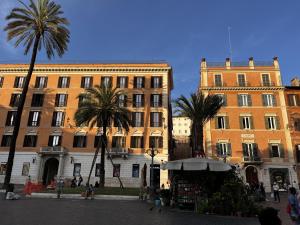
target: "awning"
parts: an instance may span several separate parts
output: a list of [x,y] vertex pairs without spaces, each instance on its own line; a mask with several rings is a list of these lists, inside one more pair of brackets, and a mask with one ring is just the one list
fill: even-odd
[[221,161],[205,158],[190,158],[186,159],[172,161],[166,162],[166,163],[162,165],[162,169],[165,170],[181,170],[181,169],[185,171],[197,171],[209,169],[211,171],[228,171],[232,168],[231,167],[230,165]]

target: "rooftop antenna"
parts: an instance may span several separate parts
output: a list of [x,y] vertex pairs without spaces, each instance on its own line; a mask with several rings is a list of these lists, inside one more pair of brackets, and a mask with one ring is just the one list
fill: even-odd
[[228,26],[228,31],[229,45],[229,56],[232,61],[232,51],[231,38],[231,34],[230,30],[231,32],[231,28],[232,27]]

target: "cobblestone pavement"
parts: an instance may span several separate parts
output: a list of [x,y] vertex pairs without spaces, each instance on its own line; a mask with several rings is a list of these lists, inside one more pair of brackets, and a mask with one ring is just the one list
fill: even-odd
[[104,225],[161,225],[210,225],[259,225],[257,218],[249,218],[227,217],[208,215],[198,215],[192,212],[182,212],[175,210],[163,209],[160,214],[157,209],[149,210],[149,204],[138,201],[117,201],[95,200],[78,200],[56,199],[21,199],[23,200],[9,201],[0,200],[0,224],[3,225],[97,225],[101,224]]

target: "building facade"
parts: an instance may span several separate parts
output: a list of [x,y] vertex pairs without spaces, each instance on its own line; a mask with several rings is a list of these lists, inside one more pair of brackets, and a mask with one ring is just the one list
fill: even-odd
[[[147,179],[149,184],[151,158],[147,153],[153,143],[158,152],[154,159],[155,160],[154,175],[156,184],[165,183],[168,177],[167,171],[159,170],[160,164],[168,159],[169,144],[171,125],[170,97],[173,86],[171,66],[164,62],[150,63],[84,64],[42,64],[36,65],[30,83],[30,87],[27,95],[17,143],[16,152],[12,174],[12,183],[24,183],[28,174],[34,180],[48,184],[55,175],[70,178],[81,175],[85,181],[88,176],[101,130],[100,128],[76,127],[73,117],[80,100],[77,96],[87,88],[96,85],[111,85],[123,91],[118,102],[131,111],[132,125],[128,133],[113,125],[108,129],[108,138],[107,155],[112,156],[114,165],[106,158],[105,166],[106,186],[119,186],[118,177],[119,175],[125,187],[136,187],[140,185],[141,170],[146,162],[147,168]],[[29,65],[17,64],[1,64],[0,69],[0,137],[1,141],[0,152],[0,183],[3,182],[10,141],[13,129],[14,121],[19,98],[27,71]],[[92,175],[91,182],[99,181],[100,155],[99,153]]]
[[295,165],[297,169],[298,181],[300,177],[300,83],[299,79],[296,78],[291,81],[291,86],[286,86],[285,89],[285,98],[287,105],[287,109],[289,124],[288,128],[289,128],[292,140],[293,151],[295,159],[296,164]]
[[175,142],[174,151],[174,159],[182,159],[191,157],[190,135],[191,130],[191,121],[188,117],[174,116],[173,117],[173,137]]
[[203,59],[201,63],[201,81],[199,87],[205,94],[216,94],[223,98],[223,106],[215,118],[205,125],[205,140],[206,155],[221,158],[236,166],[238,171],[246,182],[250,184],[256,184],[263,181],[267,191],[271,191],[271,184],[276,181],[282,186],[285,184],[294,184],[298,183],[296,173],[293,146],[291,140],[291,136],[288,127],[288,118],[286,110],[286,103],[279,65],[277,58],[270,62],[255,62],[251,57],[248,62],[232,62],[227,58],[225,62],[219,63],[210,63]]

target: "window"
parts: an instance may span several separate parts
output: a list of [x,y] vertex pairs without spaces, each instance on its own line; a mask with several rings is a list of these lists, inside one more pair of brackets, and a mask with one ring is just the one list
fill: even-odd
[[284,158],[284,149],[282,144],[275,144],[271,143],[270,145],[269,143],[270,157],[271,158],[276,157],[280,158]]
[[59,77],[58,82],[58,88],[69,88],[70,82],[70,77]]
[[4,81],[4,77],[0,77],[0,88],[4,87],[3,86]]
[[142,112],[132,112],[132,126],[135,127],[143,127],[144,125],[144,113]]
[[133,107],[144,107],[144,94],[133,94]]
[[222,106],[227,106],[227,99],[225,94],[217,94],[217,96],[219,96],[222,100]]
[[265,123],[266,129],[271,129],[273,130],[278,129],[276,130],[280,129],[279,118],[276,116],[266,116],[265,119]]
[[265,86],[271,86],[270,78],[269,74],[262,74],[262,85]]
[[11,143],[12,137],[12,135],[4,135],[2,136],[1,147],[9,147]]
[[162,77],[151,77],[151,88],[162,88]]
[[295,94],[290,94],[286,95],[288,96],[288,102],[289,106],[300,106],[300,100],[299,95]]
[[132,164],[132,177],[135,178],[139,178],[139,172],[140,168],[139,170],[140,165],[138,164]]
[[61,111],[55,111],[54,113],[53,111],[52,123],[52,127],[59,127],[64,125],[64,123],[65,113]]
[[263,94],[262,96],[263,106],[276,106],[276,99],[274,95],[272,94]]
[[4,125],[9,126],[14,126],[15,124],[15,120],[17,113],[17,111],[8,111],[6,120],[6,124]]
[[117,136],[113,136],[112,139],[112,148],[125,148],[126,146],[126,137]]
[[93,86],[93,77],[89,76],[85,76],[87,77],[82,77],[81,80],[81,88],[89,88]]
[[2,162],[0,164],[0,175],[5,175],[6,174],[7,164],[8,163]]
[[74,163],[73,176],[77,177],[81,175],[81,163]]
[[294,130],[296,131],[300,131],[300,118],[295,118],[294,121]]
[[163,148],[163,137],[159,136],[150,136],[149,139],[149,148]]
[[30,111],[28,120],[28,124],[27,125],[32,127],[36,127],[39,126],[40,122],[40,118],[41,112],[37,111]]
[[245,75],[243,74],[238,74],[238,85],[241,87],[245,87],[246,85]]
[[36,77],[35,88],[45,88],[47,87],[47,83],[48,79],[47,77]]
[[162,95],[160,94],[151,94],[151,107],[161,107],[162,105]]
[[44,98],[44,94],[33,94],[32,97],[32,101],[31,106],[34,107],[42,107],[43,105]]
[[251,95],[247,94],[238,94],[238,106],[251,106],[252,104],[252,102]]
[[23,147],[36,147],[37,139],[37,135],[25,135],[23,145]]
[[257,159],[258,155],[258,148],[256,143],[242,143],[243,153],[244,158],[246,158],[245,162],[246,161],[249,161],[250,159],[254,160]]
[[113,177],[120,177],[120,164],[114,164],[113,167]]
[[126,107],[127,105],[127,96],[122,94],[123,95],[119,95],[119,97],[118,101],[119,107]]
[[10,106],[13,107],[18,107],[20,101],[21,95],[22,94],[13,94],[11,95]]
[[144,148],[144,143],[143,136],[132,136],[131,139],[131,148]]
[[95,170],[95,175],[96,177],[100,177],[100,166],[101,164],[100,163],[96,163]]
[[87,137],[83,135],[75,135],[74,138],[73,143],[73,147],[76,148],[84,148],[86,147]]
[[23,88],[25,83],[25,77],[21,76],[17,76],[15,79],[14,86],[14,88]]
[[117,88],[128,88],[128,77],[117,77]]
[[145,86],[145,78],[143,77],[134,77],[134,88],[144,88]]
[[48,145],[50,147],[61,146],[61,144],[62,136],[58,135],[51,135],[49,136]]
[[216,129],[227,129],[229,128],[228,117],[226,116],[217,116],[216,119],[215,124],[216,122]]
[[231,144],[229,143],[225,143],[221,142],[216,144],[217,154],[219,156],[231,156]]
[[30,167],[30,163],[29,162],[25,162],[23,163],[22,172],[22,176],[28,176],[29,174]]
[[111,87],[112,85],[112,78],[110,77],[101,77],[101,86],[107,88]]
[[162,113],[160,112],[151,112],[150,115],[150,126],[153,127],[161,127],[162,125]]
[[65,107],[67,106],[67,102],[68,96],[67,94],[56,94],[55,105],[55,107]]
[[222,83],[222,79],[221,74],[218,74],[214,75],[215,86],[219,87],[223,86]]
[[240,119],[240,128],[243,129],[253,129],[253,118],[250,116],[241,116]]
[[98,143],[100,148],[101,146],[101,140],[102,136],[98,135],[96,137],[95,135],[94,144],[94,148],[97,148],[98,147]]

